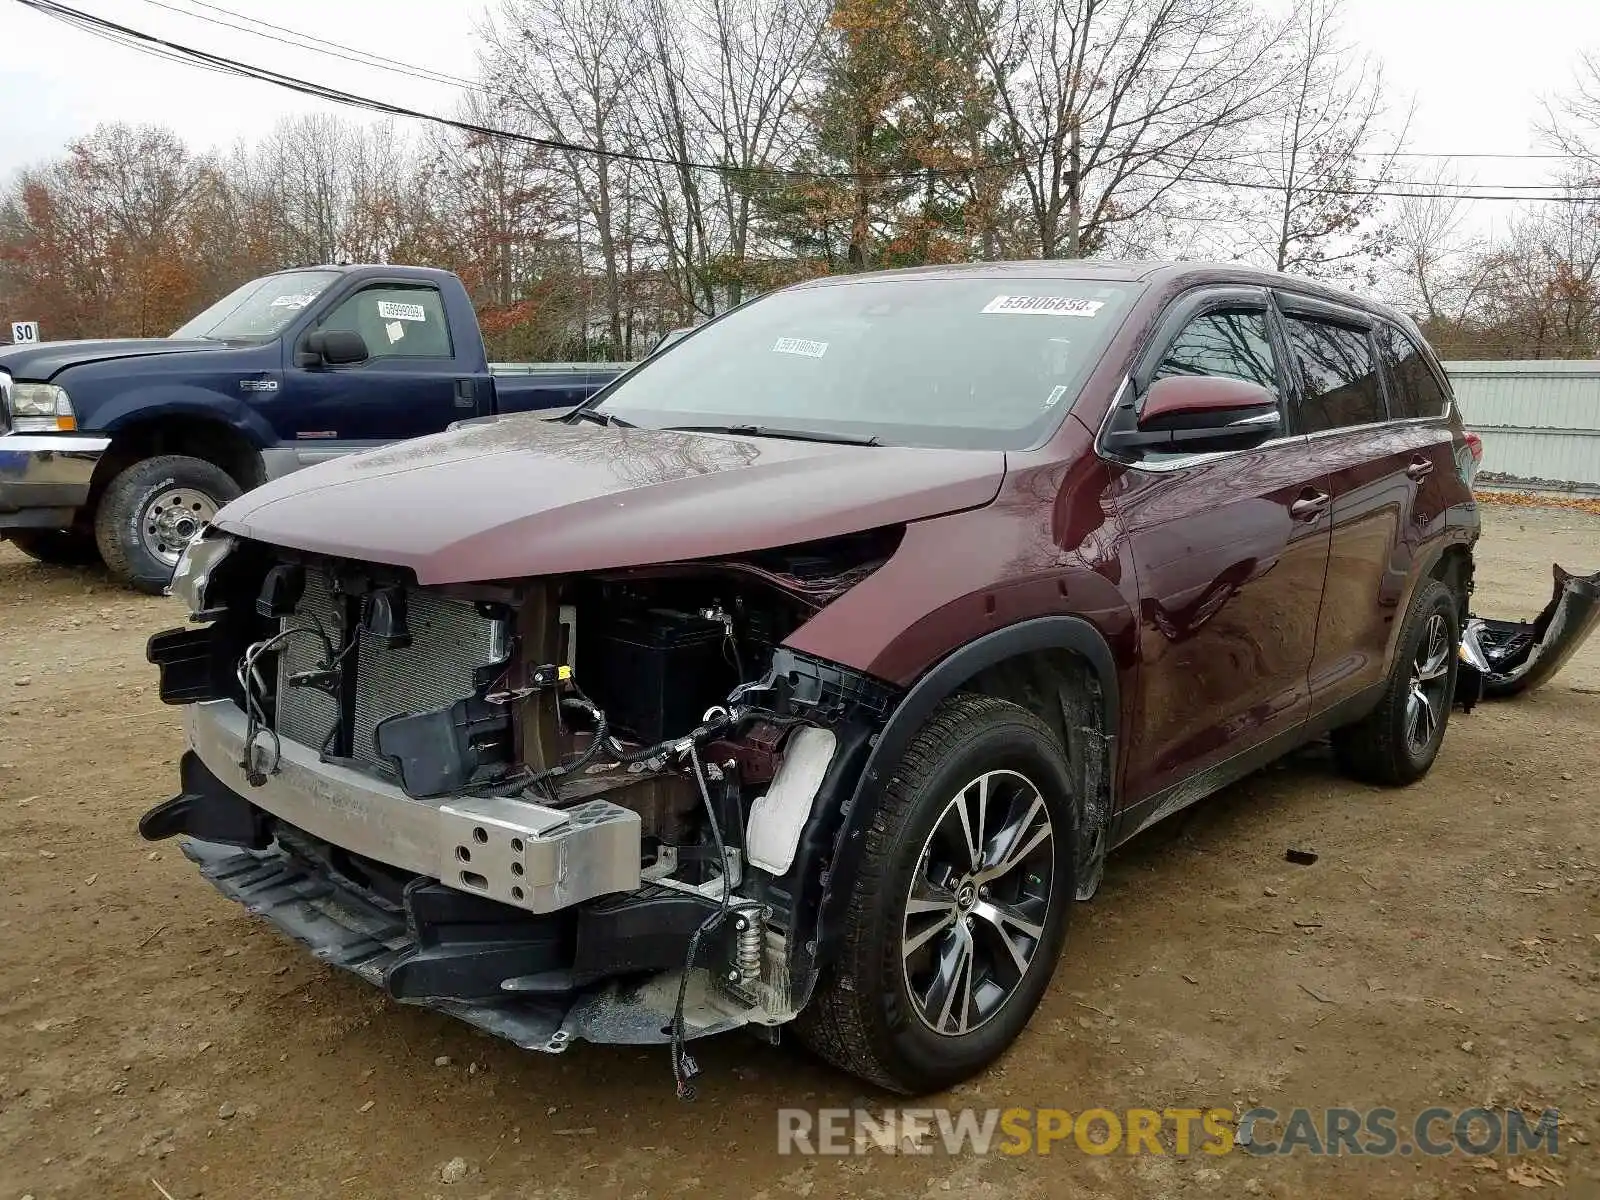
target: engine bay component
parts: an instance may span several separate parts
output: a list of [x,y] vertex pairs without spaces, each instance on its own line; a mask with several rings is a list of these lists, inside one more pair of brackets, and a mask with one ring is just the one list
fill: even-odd
[[577,656],[584,664],[580,680],[586,692],[605,713],[613,729],[649,744],[693,730],[707,708],[723,699],[739,679],[728,647],[732,635],[723,623],[694,612],[647,606],[632,597],[619,597],[603,608],[579,610]]
[[785,875],[792,864],[799,838],[837,747],[837,737],[831,730],[809,726],[796,729],[789,738],[782,763],[765,794],[756,798],[751,807],[746,838],[746,852],[749,862],[777,876]]

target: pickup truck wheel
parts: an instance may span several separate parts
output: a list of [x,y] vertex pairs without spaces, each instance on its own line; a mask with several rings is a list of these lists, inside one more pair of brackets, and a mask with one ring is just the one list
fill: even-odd
[[12,531],[6,535],[21,552],[42,563],[63,566],[93,565],[101,560],[93,535],[73,530],[46,530],[20,529]]
[[207,461],[187,456],[167,455],[136,462],[115,477],[102,495],[95,520],[96,541],[105,564],[115,576],[137,590],[157,595],[167,586],[182,551],[223,504],[241,495],[241,488],[225,471]]
[[1365,719],[1334,731],[1331,739],[1337,760],[1344,772],[1361,781],[1389,785],[1410,784],[1428,773],[1441,746],[1451,710],[1459,661],[1458,597],[1440,581],[1428,580],[1419,585],[1397,643],[1396,654],[1383,695],[1377,707]]
[[840,951],[795,1026],[803,1043],[829,1062],[879,1086],[914,1095],[948,1087],[987,1066],[1017,1038],[1043,995],[1060,953],[1073,895],[1074,829],[1070,777],[1058,740],[1040,720],[1019,706],[991,697],[963,695],[945,701],[917,736],[885,789],[867,837],[843,927]]

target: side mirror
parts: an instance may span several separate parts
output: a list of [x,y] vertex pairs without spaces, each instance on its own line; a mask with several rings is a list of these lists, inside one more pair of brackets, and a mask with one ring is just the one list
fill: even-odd
[[1147,390],[1143,407],[1130,429],[1121,413],[1104,440],[1107,448],[1116,451],[1165,450],[1173,453],[1249,449],[1283,432],[1276,394],[1261,385],[1231,378],[1210,376],[1172,376],[1155,381]]
[[369,357],[369,351],[361,335],[355,331],[345,330],[317,330],[307,335],[303,341],[301,352],[297,357],[299,364],[305,366],[324,364],[334,366],[355,364],[366,361]]

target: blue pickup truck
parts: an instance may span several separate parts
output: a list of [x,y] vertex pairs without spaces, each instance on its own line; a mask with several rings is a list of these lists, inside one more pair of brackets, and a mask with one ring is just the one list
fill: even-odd
[[618,364],[489,364],[469,295],[456,275],[435,269],[387,266],[322,266],[270,274],[241,286],[165,338],[74,341],[0,347],[0,535],[42,562],[71,563],[102,559],[114,574],[136,588],[157,593],[165,586],[184,546],[223,503],[268,480],[344,453],[440,431],[454,422],[505,413],[574,406],[624,369]]

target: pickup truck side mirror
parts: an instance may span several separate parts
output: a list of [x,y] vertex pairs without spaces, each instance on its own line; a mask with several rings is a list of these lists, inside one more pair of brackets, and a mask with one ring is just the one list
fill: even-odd
[[1283,432],[1276,394],[1259,384],[1225,377],[1205,376],[1171,376],[1154,381],[1149,387],[1133,428],[1128,428],[1126,416],[1116,422],[1103,440],[1106,448],[1118,452],[1148,450],[1191,452],[1249,449]]
[[361,335],[355,331],[345,330],[317,330],[307,335],[301,345],[301,352],[297,356],[297,362],[303,366],[313,366],[323,364],[334,366],[355,364],[366,361],[369,357],[369,351]]

